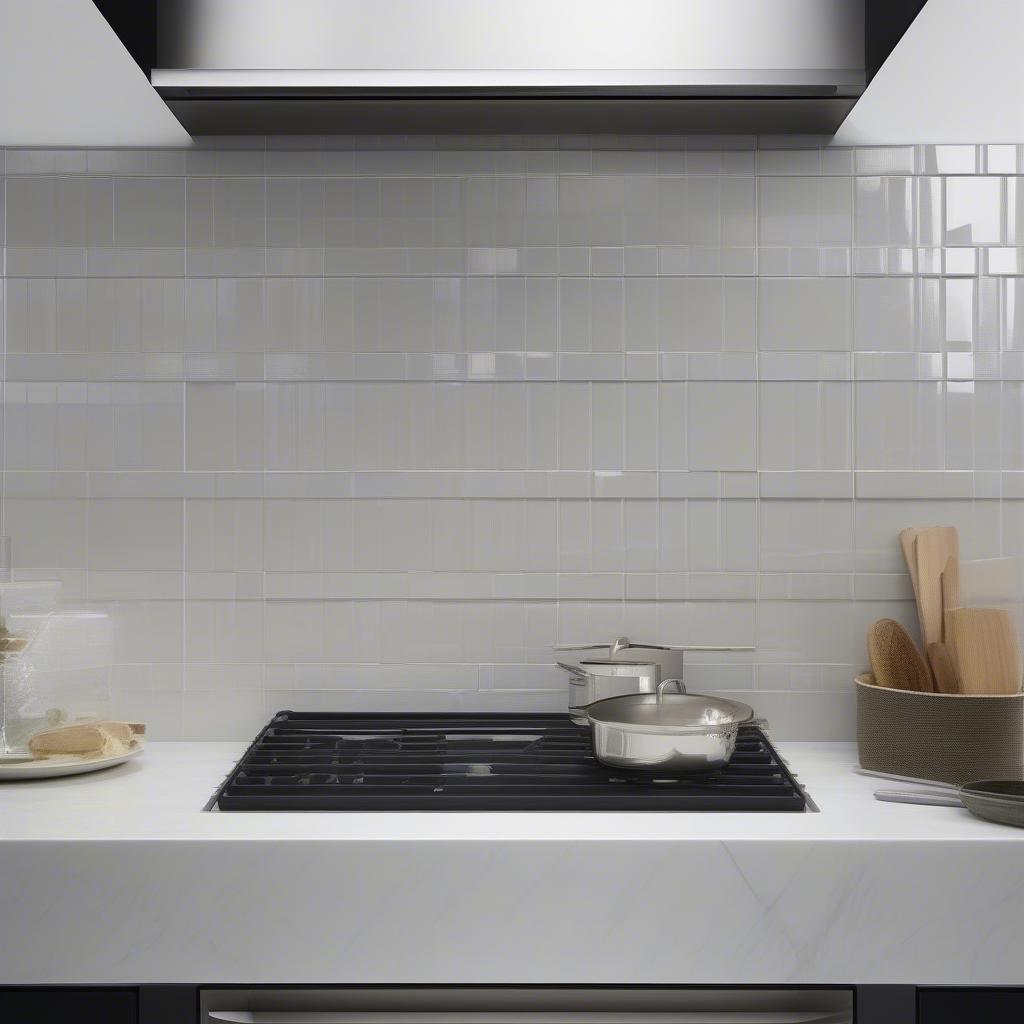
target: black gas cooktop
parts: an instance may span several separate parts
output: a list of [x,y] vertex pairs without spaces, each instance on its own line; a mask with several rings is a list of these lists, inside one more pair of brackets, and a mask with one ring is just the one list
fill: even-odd
[[588,727],[563,714],[337,714],[282,711],[264,728],[217,793],[214,804],[222,811],[429,811],[613,810],[618,811],[804,811],[804,794],[759,727],[741,727],[734,756],[724,770],[699,776],[673,777],[604,768],[592,756]]

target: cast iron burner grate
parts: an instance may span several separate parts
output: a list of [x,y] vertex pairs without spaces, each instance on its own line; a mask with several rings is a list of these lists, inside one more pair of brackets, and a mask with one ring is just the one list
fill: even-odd
[[805,796],[759,727],[741,727],[734,756],[727,767],[713,774],[678,778],[604,768],[592,756],[589,729],[564,714],[337,714],[282,711],[263,729],[218,792],[214,801],[220,810],[400,811],[411,810],[532,811],[536,810],[695,811],[804,811]]

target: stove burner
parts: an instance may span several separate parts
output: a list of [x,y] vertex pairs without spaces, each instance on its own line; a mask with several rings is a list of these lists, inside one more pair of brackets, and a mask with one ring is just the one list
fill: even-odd
[[671,777],[606,769],[593,759],[588,729],[566,715],[412,714],[337,714],[282,711],[263,729],[215,796],[221,811],[250,810],[382,811],[425,810],[804,811],[806,798],[759,728],[741,727],[734,757],[723,770],[699,776]]

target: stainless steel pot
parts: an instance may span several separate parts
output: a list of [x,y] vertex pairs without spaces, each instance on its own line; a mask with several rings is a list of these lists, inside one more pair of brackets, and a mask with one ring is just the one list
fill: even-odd
[[629,650],[669,651],[673,649],[659,645],[636,644],[624,636],[609,644],[570,645],[555,648],[557,652],[606,652],[606,657],[587,655],[580,658],[577,665],[560,660],[555,663],[569,673],[568,707],[570,711],[581,709],[599,700],[630,693],[654,693],[661,679],[661,664],[658,660],[620,659],[619,653]]
[[[661,661],[667,654],[672,656],[673,674],[681,672],[682,655],[687,651],[708,652],[737,651],[751,651],[752,647],[696,646],[671,646],[633,642],[624,636],[609,644],[596,644],[561,646],[555,648],[557,653],[602,651],[607,653],[607,657],[584,655],[575,665],[559,659],[555,663],[569,674],[568,707],[570,711],[584,709],[594,702],[625,694],[655,693],[661,680],[662,666]],[[620,653],[625,651],[656,651],[649,659],[621,658]]]
[[631,693],[654,693],[660,680],[660,667],[657,663],[634,661],[615,661],[594,658],[581,661],[578,666],[561,662],[557,664],[569,673],[568,708],[572,710],[581,709],[597,701]]
[[[681,681],[669,679],[662,682],[654,694],[629,694],[599,701],[585,709],[592,732],[593,751],[596,759],[607,766],[637,770],[653,770],[671,773],[693,773],[718,769],[727,764],[734,751],[739,726],[753,718],[754,712],[748,705],[727,699],[687,693]],[[680,693],[666,693],[668,686],[678,686]]]

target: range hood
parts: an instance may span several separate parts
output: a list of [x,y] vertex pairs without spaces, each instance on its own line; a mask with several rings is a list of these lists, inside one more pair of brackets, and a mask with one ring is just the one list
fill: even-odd
[[[118,10],[132,5],[96,2],[180,122],[193,134],[363,132],[833,132],[861,94],[877,61],[879,22],[901,22],[890,49],[924,0],[609,0],[159,0],[135,7],[128,24]],[[888,12],[872,20],[872,6]],[[908,10],[906,19],[892,17],[895,10]]]

